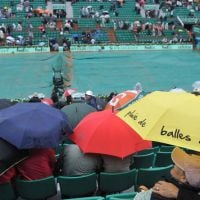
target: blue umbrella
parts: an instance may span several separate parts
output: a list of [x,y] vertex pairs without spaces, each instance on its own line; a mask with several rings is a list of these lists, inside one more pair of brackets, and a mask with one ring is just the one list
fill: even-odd
[[19,149],[42,148],[50,147],[54,148],[58,146],[64,134],[70,133],[72,132],[68,124],[68,120],[66,114],[61,111],[57,109],[42,103],[19,103],[15,105],[0,111],[0,138],[1,138],[14,145]]
[[16,104],[16,102],[13,102],[9,99],[0,99],[0,110],[11,106]]

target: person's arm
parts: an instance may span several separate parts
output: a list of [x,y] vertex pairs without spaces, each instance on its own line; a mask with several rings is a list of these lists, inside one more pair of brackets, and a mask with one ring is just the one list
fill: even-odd
[[165,181],[160,181],[156,183],[153,188],[153,192],[158,194],[164,197],[171,198],[175,198],[177,200],[200,200],[200,195],[198,195],[196,191],[192,191],[181,187],[179,188],[173,184]]
[[[173,184],[165,181],[157,181],[159,182],[155,183],[154,187],[152,188],[154,193],[158,194],[164,197],[170,198],[174,198],[177,199],[179,191],[179,188]],[[181,200],[183,200],[182,198]]]
[[196,192],[184,189],[185,188],[180,188],[178,193],[177,200],[200,200],[200,194],[199,196]]

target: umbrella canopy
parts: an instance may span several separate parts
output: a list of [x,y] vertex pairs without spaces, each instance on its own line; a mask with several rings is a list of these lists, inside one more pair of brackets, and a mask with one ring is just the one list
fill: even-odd
[[200,97],[190,93],[184,92],[163,92],[157,91],[147,95],[131,105],[116,114],[136,131],[145,139],[151,140],[178,146],[198,151],[200,151],[200,134],[199,136],[200,125],[199,121],[200,115]]
[[74,130],[74,133],[69,136],[70,139],[76,143],[80,147],[83,152],[88,153],[96,153],[114,156],[116,157],[123,158],[136,152],[151,147],[151,142],[143,140],[140,136],[123,121],[119,118],[110,110],[103,110],[105,111],[93,112],[89,114],[78,124]]
[[61,110],[65,113],[66,113],[68,117],[69,125],[70,125],[73,130],[79,122],[88,114],[92,112],[95,112],[96,110],[95,108],[87,104],[83,103],[74,103],[63,107]]
[[65,97],[70,96],[77,91],[76,90],[75,88],[67,88],[69,89],[65,89],[64,94]]
[[106,109],[113,109],[114,107],[114,110],[119,110],[123,108],[129,104],[135,99],[137,98],[140,93],[135,90],[128,90],[118,94],[111,99],[107,104],[105,108]]
[[50,98],[45,98],[41,99],[41,102],[47,105],[52,106],[54,104],[52,99]]
[[17,164],[23,160],[28,157],[28,151],[22,150],[17,149],[17,148],[9,143],[2,139],[0,139],[0,176],[4,173],[11,167]]
[[0,99],[0,110],[11,106],[16,104],[17,103],[13,102],[9,99]]
[[71,131],[68,124],[67,116],[61,111],[43,103],[20,103],[2,110],[0,113],[0,138],[1,138],[14,145],[18,148],[24,149],[35,148],[57,147],[64,133],[70,133]]

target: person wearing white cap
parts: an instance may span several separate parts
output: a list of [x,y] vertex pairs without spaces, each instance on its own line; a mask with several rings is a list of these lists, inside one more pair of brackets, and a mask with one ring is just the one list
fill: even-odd
[[89,90],[85,92],[85,100],[87,104],[97,109],[97,105],[96,98],[92,91],[90,90]]
[[91,90],[89,90],[85,92],[85,100],[87,104],[93,107],[98,111],[100,111],[104,109],[106,105],[105,99],[104,101],[102,98],[98,97],[96,97]]
[[[174,163],[174,167],[171,170],[171,174],[173,178],[172,180],[166,181],[159,181],[154,185],[152,189],[148,190],[145,192],[141,192],[137,194],[133,200],[200,200],[200,155],[186,153],[185,151],[177,147],[175,148],[174,148],[171,154],[171,157]],[[146,189],[144,185],[142,189]]]

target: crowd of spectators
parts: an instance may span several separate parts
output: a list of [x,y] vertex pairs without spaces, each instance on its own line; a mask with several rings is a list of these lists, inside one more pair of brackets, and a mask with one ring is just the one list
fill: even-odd
[[[114,31],[121,30],[131,30],[136,40],[145,35],[150,36],[164,37],[160,40],[166,43],[171,42],[191,42],[192,39],[189,34],[190,30],[186,30],[183,26],[180,31],[181,24],[174,16],[175,9],[178,7],[185,7],[190,11],[188,17],[194,17],[199,11],[200,5],[190,0],[184,1],[177,0],[175,1],[168,0],[162,1],[157,0],[150,2],[143,0],[138,0],[132,4],[133,12],[137,13],[138,19],[131,20],[127,18],[123,18],[119,12],[127,2],[125,1],[112,1],[106,0],[111,3],[108,9],[103,6],[103,1],[98,0],[99,8],[94,7],[89,3],[93,1],[85,1],[89,4],[80,8],[80,18],[90,18],[96,22],[96,26],[100,28],[108,27],[106,26],[111,23]],[[99,42],[98,38],[94,37],[94,33],[93,30],[82,31],[90,34],[80,36],[80,31],[76,34],[74,33],[79,25],[79,19],[66,19],[67,14],[65,10],[62,9],[53,11],[53,13],[47,11],[43,9],[44,12],[40,12],[32,6],[32,1],[26,0],[22,0],[17,4],[13,1],[9,2],[11,4],[0,9],[0,19],[7,20],[5,19],[15,19],[18,12],[25,12],[25,23],[22,19],[17,22],[14,20],[13,23],[0,23],[0,40],[1,44],[12,45],[18,45],[22,46],[35,44],[35,40],[39,38],[44,41],[51,40],[55,40],[57,41],[55,49],[57,49],[57,44],[66,46],[66,42],[62,43],[58,39],[64,35],[70,38],[71,44],[94,44]],[[171,38],[165,37],[165,30],[172,30]],[[31,22],[33,18],[37,18],[41,24],[37,26]],[[50,37],[52,30],[57,33],[55,37]],[[149,4],[155,6],[155,9],[148,9]],[[57,20],[62,19],[62,24],[58,26]],[[48,42],[39,43],[39,41],[36,45],[48,44]],[[72,5],[79,3],[79,1],[72,1]],[[149,21],[146,19],[158,19],[153,21]],[[183,36],[182,32],[189,33]],[[101,35],[95,33],[98,37]],[[63,3],[62,1],[58,3]]]

